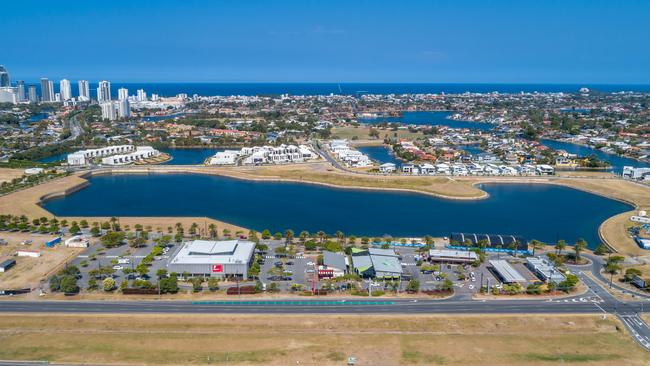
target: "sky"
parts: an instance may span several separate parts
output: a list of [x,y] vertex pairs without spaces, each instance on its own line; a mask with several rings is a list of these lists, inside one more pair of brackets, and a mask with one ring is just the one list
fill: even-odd
[[335,0],[256,1],[252,0],[226,1],[167,0],[53,1],[21,0],[3,2],[0,13],[0,64],[4,64],[15,80],[36,80],[41,77],[97,80],[106,79],[118,82],[356,82],[455,83],[551,83],[650,84],[650,1],[550,0],[543,1],[525,0],[512,1],[480,0],[431,1]]

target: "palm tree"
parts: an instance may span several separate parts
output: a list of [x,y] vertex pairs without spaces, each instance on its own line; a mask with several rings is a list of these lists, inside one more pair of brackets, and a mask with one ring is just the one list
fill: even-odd
[[299,235],[300,239],[300,240],[304,245],[304,243],[309,236],[309,232],[304,230],[302,231],[301,231]]
[[216,238],[218,234],[217,235],[217,231],[218,233],[216,225],[214,223],[210,223],[212,224],[209,224],[209,234],[210,238],[214,239]]
[[317,235],[319,238],[321,244],[323,243],[326,235],[325,232],[321,231],[319,231],[318,230]]
[[512,251],[514,252],[514,257],[518,256],[517,255],[517,251],[518,245],[517,241],[513,241],[513,242],[509,244],[508,248]]
[[567,245],[565,241],[564,240],[560,240],[556,243],[555,248],[557,252],[557,255],[561,255],[563,250],[565,249]]
[[533,251],[532,255],[535,256],[536,249],[543,249],[545,244],[540,241],[533,239],[531,242],[533,250]]
[[286,241],[285,246],[287,246],[291,244],[294,236],[294,231],[290,229],[287,229],[284,234]]
[[612,287],[613,277],[614,274],[618,273],[618,272],[621,268],[621,267],[618,263],[614,262],[611,262],[605,266],[605,272],[609,274],[610,274],[610,288]]
[[575,253],[575,262],[579,264],[580,258],[580,253],[587,247],[587,243],[584,239],[580,238],[576,243],[573,248]]
[[339,243],[343,243],[344,241],[344,237],[345,239],[344,233],[340,231],[338,231],[336,232],[336,236],[337,238]]

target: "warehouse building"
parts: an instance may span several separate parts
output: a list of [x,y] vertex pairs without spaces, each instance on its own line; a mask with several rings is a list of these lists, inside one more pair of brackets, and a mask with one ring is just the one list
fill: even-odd
[[318,267],[318,274],[319,278],[334,278],[343,276],[347,273],[348,263],[348,259],[345,255],[324,250],[323,253],[323,265]]
[[511,284],[512,283],[525,283],[526,279],[513,267],[505,260],[490,260],[489,263],[492,270],[503,283]]
[[16,261],[13,259],[7,259],[5,260],[0,262],[0,273],[5,272],[8,270],[16,264]]
[[388,279],[401,277],[403,272],[398,255],[391,249],[384,249],[370,248],[366,250],[353,248],[352,255],[352,262],[354,270],[358,275],[367,278],[383,278]]
[[559,283],[565,280],[564,275],[548,260],[541,257],[527,257],[526,260],[526,265],[535,275],[541,279],[546,282],[552,282]]
[[255,247],[255,243],[249,241],[236,239],[236,240],[213,241],[203,240],[197,240],[186,242],[178,252],[170,261],[167,266],[169,272],[175,272],[181,274],[186,272],[194,276],[229,277],[234,277],[247,278],[248,269],[251,263]]
[[430,261],[434,262],[453,263],[470,263],[474,262],[479,259],[477,253],[470,251],[449,250],[445,250],[431,249],[429,252],[429,257]]

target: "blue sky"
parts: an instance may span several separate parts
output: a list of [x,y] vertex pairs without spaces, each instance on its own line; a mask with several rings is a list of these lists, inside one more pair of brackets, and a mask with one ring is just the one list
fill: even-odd
[[6,66],[14,79],[34,80],[40,77],[141,82],[146,81],[379,82],[617,83],[650,84],[650,1],[601,1],[597,0],[533,1],[458,0],[454,1],[307,1],[167,1],[163,0],[57,1],[3,1],[0,17],[1,48],[0,63]]

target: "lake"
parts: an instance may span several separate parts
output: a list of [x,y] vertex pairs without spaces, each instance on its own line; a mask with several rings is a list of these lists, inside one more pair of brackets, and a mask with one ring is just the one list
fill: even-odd
[[483,122],[475,122],[454,120],[447,118],[455,112],[443,111],[419,111],[415,112],[403,112],[401,116],[397,117],[358,118],[359,123],[377,124],[385,122],[390,123],[398,123],[416,125],[445,126],[452,128],[462,128],[483,130],[488,131],[496,126],[492,124]]
[[449,236],[451,232],[467,232],[520,235],[527,239],[536,239],[548,242],[564,239],[571,243],[583,236],[592,248],[599,243],[597,229],[606,218],[633,209],[628,204],[562,186],[531,184],[495,184],[482,187],[491,195],[488,199],[463,201],[443,199],[415,193],[345,189],[298,183],[249,181],[209,175],[175,174],[152,174],[147,175],[111,175],[91,177],[89,186],[68,196],[50,200],[42,204],[44,208],[59,216],[206,216],[244,227],[260,230],[267,228],[273,232],[291,229],[297,232],[303,230],[333,233],[339,230],[347,234],[375,236],[386,234],[397,236]]
[[36,161],[44,163],[49,163],[54,162],[67,160],[67,157],[68,153],[60,153],[62,154],[58,154],[39,159]]
[[380,164],[389,163],[393,163],[400,167],[401,161],[395,157],[391,150],[387,147],[382,145],[383,146],[362,146],[355,148],[369,157],[372,160]]
[[544,139],[539,139],[540,143],[555,150],[564,150],[572,154],[576,154],[579,156],[588,156],[595,155],[600,160],[608,162],[611,166],[610,170],[618,174],[621,174],[624,166],[645,167],[650,167],[650,163],[613,154],[607,153],[591,147],[568,142]]
[[206,159],[219,151],[223,151],[226,149],[212,148],[171,148],[167,149],[161,149],[161,151],[170,155],[172,159],[162,164],[166,165],[196,165],[203,164]]

